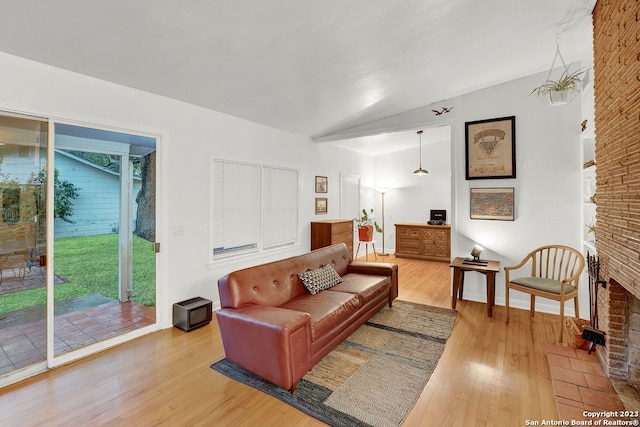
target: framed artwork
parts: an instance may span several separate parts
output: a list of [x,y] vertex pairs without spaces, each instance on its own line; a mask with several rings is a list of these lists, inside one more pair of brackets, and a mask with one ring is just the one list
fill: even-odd
[[469,122],[465,122],[465,146],[466,180],[478,179],[516,178],[515,135],[515,116],[500,118]]
[[514,188],[470,188],[470,219],[513,221],[515,219],[514,210]]
[[328,178],[324,176],[316,176],[315,179],[315,192],[318,193],[327,193],[328,191]]
[[321,214],[327,214],[328,210],[327,202],[327,198],[315,198],[315,213],[316,215]]

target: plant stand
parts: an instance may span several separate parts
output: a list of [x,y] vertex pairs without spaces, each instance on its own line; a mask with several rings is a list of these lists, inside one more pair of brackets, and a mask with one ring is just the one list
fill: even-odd
[[358,243],[358,244],[356,252],[355,251],[356,257],[359,253],[360,245],[363,244],[365,245],[365,261],[368,262],[368,257],[369,245],[371,245],[373,250],[374,260],[377,261],[377,254],[375,248],[375,241],[371,240],[367,240],[363,241],[361,239]]

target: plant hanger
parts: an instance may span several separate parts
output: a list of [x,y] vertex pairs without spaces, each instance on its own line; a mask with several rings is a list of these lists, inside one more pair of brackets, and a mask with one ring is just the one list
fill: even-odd
[[566,74],[569,74],[569,68],[566,64],[560,50],[559,39],[557,36],[556,41],[556,51],[554,56],[547,76],[545,81],[551,81],[551,75],[553,70],[555,66],[556,60],[559,58],[562,63],[563,66]]
[[[530,94],[536,93],[538,97],[553,106],[566,104],[572,101],[575,95],[583,89],[587,83],[587,69],[579,69],[572,73],[566,63],[560,51],[559,38],[556,38],[556,51],[546,78],[543,84],[535,88]],[[562,64],[564,70],[557,80],[552,80],[551,76],[558,58]]]

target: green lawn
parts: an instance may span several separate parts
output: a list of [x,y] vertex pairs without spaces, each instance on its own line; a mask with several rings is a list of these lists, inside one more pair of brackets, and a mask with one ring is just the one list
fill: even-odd
[[[59,301],[93,293],[97,293],[116,300],[118,299],[118,234],[56,239],[54,243],[55,257],[55,274],[65,279],[68,283],[55,285],[54,300]],[[132,300],[150,307],[155,307],[155,258],[153,243],[133,235],[133,289]],[[46,303],[46,288],[39,288],[0,296],[0,313],[11,311]]]

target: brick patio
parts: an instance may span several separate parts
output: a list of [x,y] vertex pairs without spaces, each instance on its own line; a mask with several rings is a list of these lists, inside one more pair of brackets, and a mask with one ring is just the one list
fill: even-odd
[[[77,309],[68,311],[55,316],[54,349],[56,355],[94,343],[104,339],[143,327],[155,323],[155,310],[134,302],[121,302],[111,300],[94,306],[86,307],[86,302]],[[42,314],[40,319],[32,320],[33,314],[17,320],[4,318],[0,322],[0,375],[19,369],[46,359],[46,321],[44,317],[44,307],[41,307]],[[106,298],[101,297],[101,302]]]

